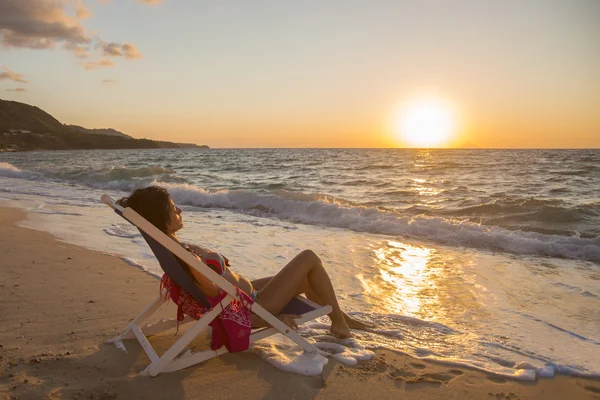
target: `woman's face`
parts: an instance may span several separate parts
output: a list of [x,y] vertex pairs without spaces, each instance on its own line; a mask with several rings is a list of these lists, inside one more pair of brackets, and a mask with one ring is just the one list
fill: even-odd
[[167,225],[167,234],[173,234],[179,230],[183,227],[183,222],[181,216],[182,210],[175,205],[171,198],[169,201],[169,217]]

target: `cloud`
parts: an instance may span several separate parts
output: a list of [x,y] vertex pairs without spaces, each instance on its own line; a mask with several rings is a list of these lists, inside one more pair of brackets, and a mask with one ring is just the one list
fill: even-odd
[[90,57],[89,47],[88,46],[84,46],[71,43],[66,43],[64,46],[65,50],[72,51],[76,57],[81,59],[85,59]]
[[138,59],[143,57],[142,55],[136,47],[135,45],[129,43],[125,43],[122,47],[123,52],[126,59],[131,60]]
[[23,75],[10,70],[9,68],[3,65],[1,69],[4,72],[0,72],[0,81],[3,80],[11,80],[16,82],[27,83],[28,81],[24,79]]
[[129,60],[139,59],[143,57],[140,51],[136,47],[136,46],[130,43],[121,44],[112,42],[108,43],[104,42],[99,42],[96,47],[103,56],[114,57],[120,57],[122,56]]
[[79,19],[86,19],[90,17],[91,13],[84,5],[82,0],[77,0],[75,9],[76,17]]
[[[65,11],[65,4],[74,2],[71,0],[1,0],[0,5],[0,43],[5,47],[44,49],[54,48],[59,43],[68,43],[80,45],[89,43],[90,40],[78,18],[68,15]],[[76,14],[82,17],[90,14],[80,0],[76,0]]]
[[[0,0],[0,47],[9,48],[51,49],[58,47],[71,52],[78,58],[85,59],[90,58],[90,52],[95,46],[103,56],[116,57],[123,57],[128,60],[143,58],[141,52],[132,44],[108,43],[95,36],[91,37],[80,22],[91,15],[82,0]],[[109,66],[106,61],[100,61],[89,65]]]
[[21,92],[25,92],[28,90],[24,88],[15,88],[13,89],[6,89],[6,91]]
[[101,81],[101,82],[103,86],[110,86],[116,83],[116,81],[111,79],[105,79]]
[[123,56],[123,53],[121,49],[121,45],[117,43],[112,43],[100,42],[97,46],[99,49],[102,55],[116,57]]
[[85,62],[79,63],[87,70],[99,69],[101,68],[112,67],[116,64],[113,61],[104,59],[104,60],[97,61]]

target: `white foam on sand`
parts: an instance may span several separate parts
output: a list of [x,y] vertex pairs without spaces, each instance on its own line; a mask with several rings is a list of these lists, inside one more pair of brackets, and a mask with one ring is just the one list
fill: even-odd
[[126,257],[120,257],[123,261],[130,265],[135,267],[145,272],[158,279],[162,278],[162,274],[153,271],[147,268],[147,267],[140,263],[136,260],[132,258]]
[[[375,356],[374,352],[367,349],[354,339],[340,340],[328,335],[321,335],[317,338],[313,337],[307,337],[308,341],[318,349],[318,353],[310,353],[306,352],[290,339],[282,335],[276,335],[254,343],[251,347],[251,351],[260,355],[262,359],[275,367],[284,371],[311,376],[322,374],[324,366],[328,363],[331,357],[346,366],[356,365],[361,360],[368,360]],[[307,328],[300,326],[298,333],[306,332]]]
[[24,227],[49,232],[59,240],[84,247],[96,251],[113,255],[126,257],[136,261],[143,269],[153,274],[157,274],[161,271],[157,261],[141,236],[134,227],[126,223],[105,205],[99,201],[102,192],[93,190],[68,187],[58,187],[54,184],[8,178],[3,178],[8,188],[13,189],[18,184],[18,190],[0,193],[0,200],[4,205],[24,209],[28,214],[27,218],[18,224]]

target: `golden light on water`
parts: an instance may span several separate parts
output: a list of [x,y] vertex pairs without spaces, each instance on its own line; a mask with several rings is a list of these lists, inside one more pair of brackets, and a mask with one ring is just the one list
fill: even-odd
[[407,316],[435,322],[462,321],[466,324],[465,315],[472,316],[482,312],[477,298],[473,293],[470,275],[465,275],[464,268],[473,264],[472,255],[461,252],[442,250],[426,246],[416,246],[403,242],[391,240],[373,242],[371,259],[373,271],[358,276],[367,297],[376,309],[381,313]]
[[[379,277],[382,281],[363,282],[366,291],[377,297],[383,302],[382,307],[393,314],[412,315],[421,315],[425,303],[430,303],[433,299],[429,296],[436,294],[427,289],[435,285],[435,281],[430,279],[431,270],[428,264],[433,250],[425,247],[417,247],[393,241],[387,241],[387,245],[374,250],[379,268]],[[422,296],[424,289],[428,296]]]
[[398,139],[404,144],[410,147],[425,148],[443,147],[449,144],[457,130],[457,121],[454,109],[450,102],[440,98],[432,97],[427,97],[410,101],[404,104],[397,105],[394,111],[393,121],[394,125],[394,132]]
[[435,196],[442,192],[443,189],[434,187],[430,187],[423,185],[427,183],[425,179],[413,178],[410,180],[414,183],[414,187],[409,190],[416,192],[421,196]]
[[399,257],[395,257],[393,261],[396,265],[385,271],[381,271],[383,280],[391,284],[397,288],[395,295],[404,299],[403,305],[404,311],[410,314],[417,314],[422,305],[421,302],[422,299],[412,293],[415,287],[419,288],[423,286],[427,277],[426,268],[430,252],[428,248],[422,248],[412,247],[402,251]]

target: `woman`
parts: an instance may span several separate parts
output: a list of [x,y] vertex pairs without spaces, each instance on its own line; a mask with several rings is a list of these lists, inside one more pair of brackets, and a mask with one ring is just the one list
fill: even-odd
[[[340,338],[348,338],[352,336],[350,329],[364,329],[367,325],[353,319],[341,311],[331,281],[318,256],[311,250],[302,251],[274,276],[251,281],[229,269],[226,257],[223,262],[213,262],[222,259],[220,255],[200,246],[181,243],[175,234],[183,227],[182,210],[175,205],[166,189],[153,186],[135,190],[130,197],[119,200],[120,205],[130,207],[159,229],[193,253],[227,280],[247,294],[268,311],[279,318],[290,327],[297,327],[293,319],[299,316],[281,314],[282,309],[296,296],[301,294],[320,305],[330,304],[333,310],[329,315],[331,322],[330,332]],[[219,288],[211,281],[184,263],[184,267],[206,296],[214,298],[220,294]],[[266,322],[252,314],[252,327],[266,326]]]

